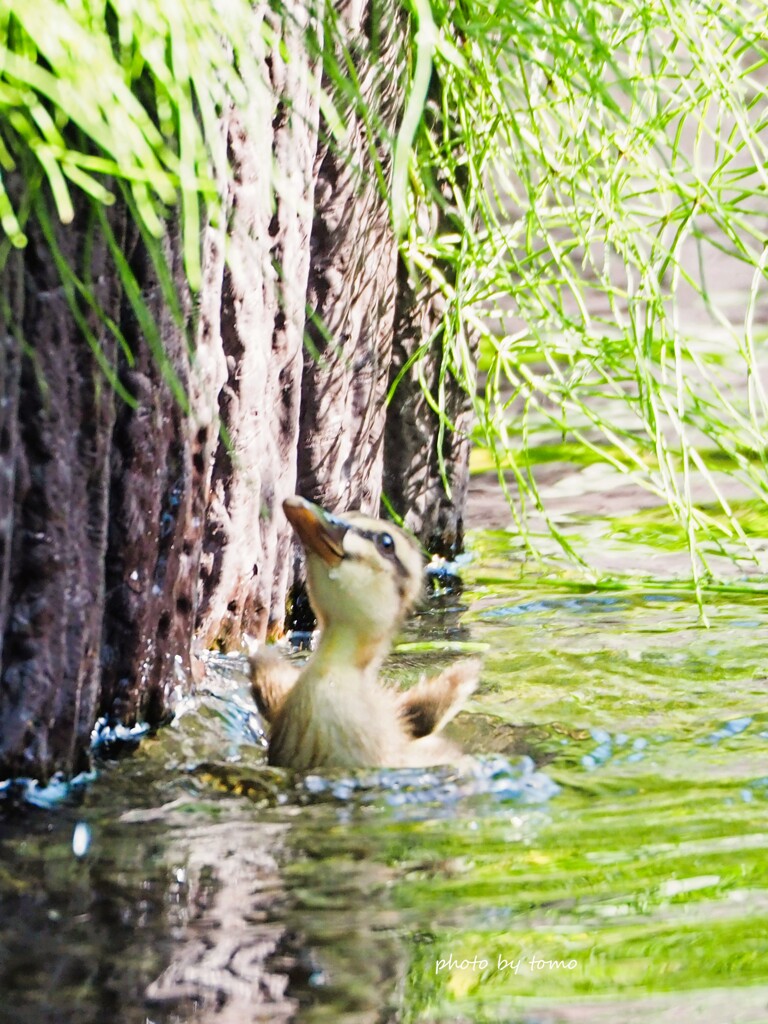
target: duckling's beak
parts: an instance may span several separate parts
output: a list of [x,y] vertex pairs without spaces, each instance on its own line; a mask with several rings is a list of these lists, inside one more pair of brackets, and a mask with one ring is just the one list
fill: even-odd
[[349,527],[344,521],[333,516],[320,507],[309,502],[297,495],[284,500],[283,507],[286,516],[307,551],[314,552],[329,566],[337,566],[344,556],[343,539]]

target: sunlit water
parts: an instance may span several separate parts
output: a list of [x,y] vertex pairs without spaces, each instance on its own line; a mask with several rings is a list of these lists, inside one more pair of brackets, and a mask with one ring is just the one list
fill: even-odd
[[[0,1019],[26,1024],[54,1022],[297,1021],[510,1022],[746,1022],[768,1020],[768,728],[765,600],[751,595],[724,595],[710,602],[708,631],[691,596],[659,588],[598,592],[521,571],[504,532],[476,535],[474,557],[461,567],[465,590],[434,596],[410,626],[388,669],[408,682],[467,652],[483,651],[482,689],[453,729],[467,750],[480,755],[455,769],[291,777],[264,764],[264,742],[237,659],[211,658],[204,692],[168,727],[51,807],[5,807],[0,823]],[[28,793],[42,805],[57,794]]]

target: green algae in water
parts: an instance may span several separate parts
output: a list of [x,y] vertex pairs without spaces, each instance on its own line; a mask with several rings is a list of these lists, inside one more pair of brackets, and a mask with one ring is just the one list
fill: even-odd
[[[407,1020],[539,1020],[614,1020],[667,1020],[675,1008],[695,1020],[758,1020],[768,976],[768,691],[765,599],[757,594],[713,600],[710,630],[703,630],[693,596],[660,591],[607,593],[540,587],[536,577],[496,578],[481,564],[466,573],[473,604],[464,619],[475,641],[489,643],[481,704],[497,721],[535,726],[540,755],[548,757],[547,772],[564,787],[534,827],[515,839],[496,822],[477,820],[474,834],[454,843],[446,836],[444,856],[463,868],[404,885],[403,900],[429,906],[441,922],[415,939],[406,995]],[[703,989],[719,993],[731,989],[725,1012],[722,998],[701,998]],[[664,1000],[674,992],[677,1005]]]
[[[2,926],[0,930],[0,980],[15,1022],[119,1020],[139,1024],[214,1019],[221,1002],[240,1020],[360,1021],[393,1018],[423,1024],[454,1021],[611,1022],[762,1020],[768,989],[768,725],[766,666],[768,612],[761,594],[712,594],[706,631],[692,593],[663,586],[600,588],[569,574],[544,578],[510,562],[505,534],[477,536],[479,558],[464,568],[465,589],[432,602],[409,627],[386,672],[409,682],[464,653],[485,650],[481,690],[454,729],[468,747],[517,760],[525,753],[561,788],[533,805],[511,791],[461,789],[454,777],[299,782],[263,764],[263,748],[238,660],[212,658],[209,682],[215,693],[201,696],[173,726],[144,742],[134,757],[109,767],[68,806],[0,824]],[[230,989],[194,956],[223,954]],[[88,850],[76,857],[73,836],[81,821],[91,830]]]

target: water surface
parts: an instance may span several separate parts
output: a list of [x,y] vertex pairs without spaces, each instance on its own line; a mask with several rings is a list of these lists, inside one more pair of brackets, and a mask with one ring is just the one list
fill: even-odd
[[482,688],[454,732],[481,760],[455,770],[318,775],[299,780],[264,765],[264,743],[238,659],[211,657],[206,688],[169,727],[143,741],[133,755],[101,763],[96,777],[53,806],[4,808],[0,822],[0,1018],[23,1024],[70,1022],[300,1021],[507,1022],[748,1022],[768,1019],[768,729],[765,597],[736,591],[711,596],[705,630],[695,600],[684,588],[647,584],[598,589],[565,573],[552,575],[520,563],[512,536],[503,531],[475,534],[472,557],[462,566],[464,592],[446,586],[410,625],[387,670],[408,682],[471,650],[485,652]]

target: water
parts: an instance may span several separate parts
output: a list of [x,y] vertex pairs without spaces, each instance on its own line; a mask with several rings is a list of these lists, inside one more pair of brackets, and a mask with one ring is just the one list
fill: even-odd
[[520,568],[506,533],[486,531],[473,537],[474,557],[463,567],[464,593],[445,586],[411,625],[388,668],[409,681],[466,652],[485,651],[482,688],[453,731],[466,748],[484,756],[457,769],[322,775],[296,780],[264,765],[264,742],[237,659],[211,658],[208,693],[189,703],[174,725],[143,741],[133,755],[101,764],[97,775],[51,806],[5,806],[0,824],[0,1019],[18,1024],[199,1021],[420,1022],[504,1021],[530,1024],[766,1021],[768,1017],[768,730],[765,598],[727,592],[710,601],[708,631],[690,594],[649,584],[610,591]]

